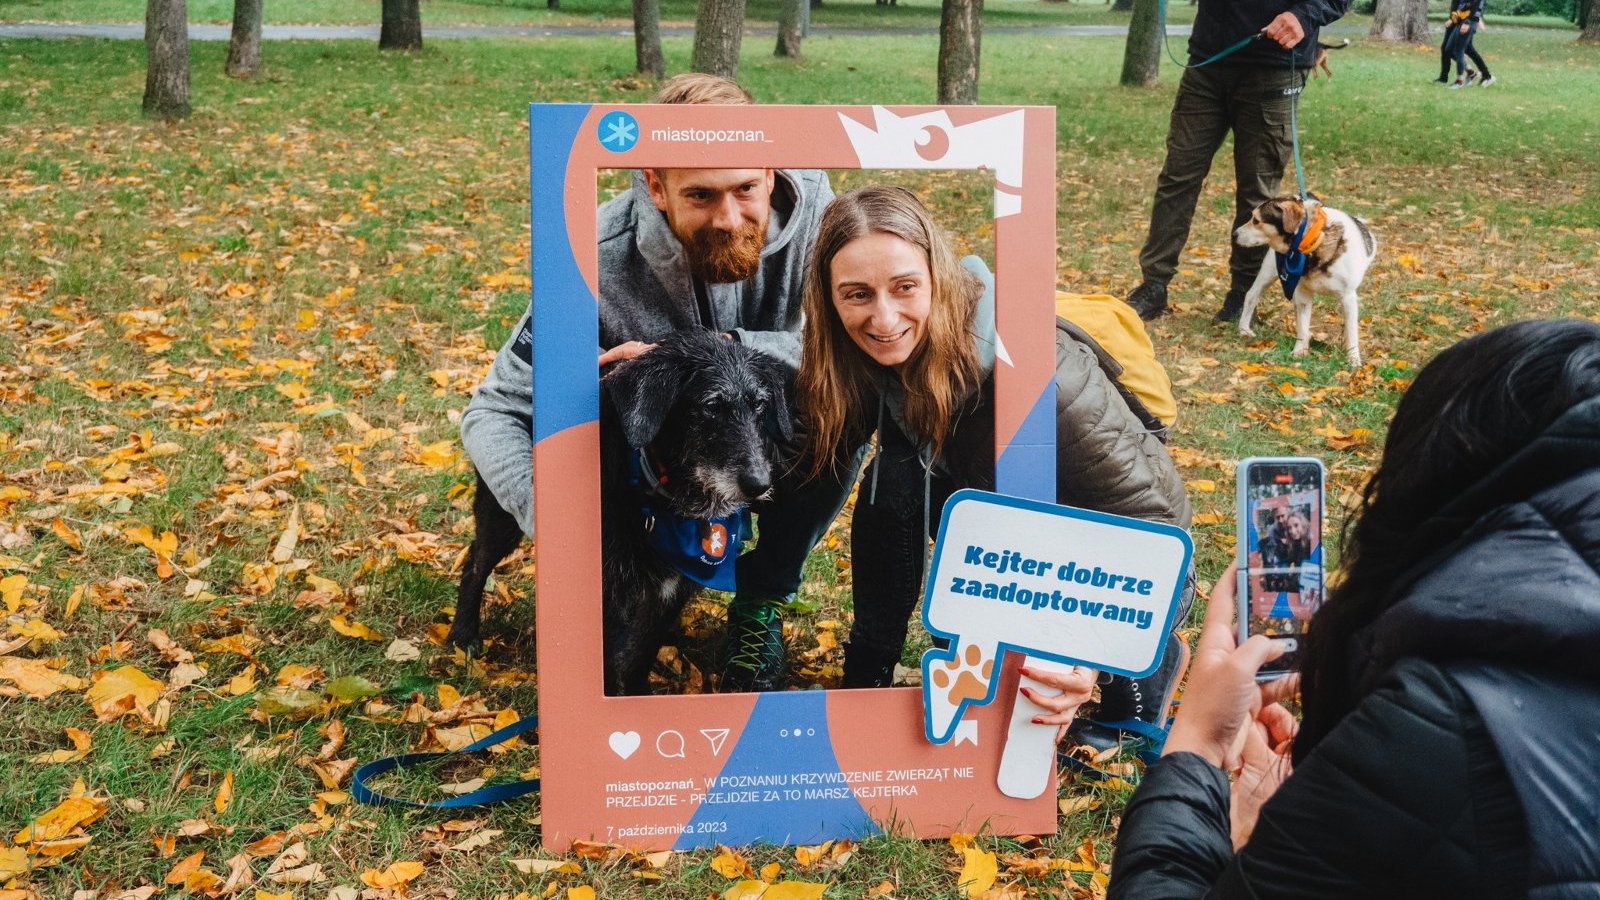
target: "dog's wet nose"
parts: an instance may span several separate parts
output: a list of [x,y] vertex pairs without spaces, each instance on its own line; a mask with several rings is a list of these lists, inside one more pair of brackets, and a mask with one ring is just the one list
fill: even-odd
[[742,473],[739,479],[739,486],[744,495],[751,498],[763,496],[771,487],[770,477],[759,473]]

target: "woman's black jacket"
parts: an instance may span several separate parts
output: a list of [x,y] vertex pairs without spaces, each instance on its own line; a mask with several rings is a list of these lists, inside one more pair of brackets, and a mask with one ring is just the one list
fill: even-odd
[[1353,640],[1351,670],[1364,700],[1313,749],[1264,807],[1249,842],[1236,856],[1229,839],[1229,787],[1226,775],[1193,754],[1173,754],[1152,767],[1124,812],[1109,891],[1112,898],[1250,897],[1360,898],[1600,898],[1600,448],[1599,398],[1576,407],[1473,491],[1507,501],[1476,522],[1444,552],[1423,565],[1406,595]]

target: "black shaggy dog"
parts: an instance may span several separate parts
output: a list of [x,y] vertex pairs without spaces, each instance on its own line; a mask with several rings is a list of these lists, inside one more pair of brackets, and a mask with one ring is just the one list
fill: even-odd
[[[678,573],[651,544],[649,535],[666,515],[701,520],[734,515],[771,492],[775,442],[794,439],[787,397],[790,376],[783,365],[746,346],[702,329],[672,333],[646,354],[611,366],[603,376],[600,425],[605,689],[610,695],[649,693],[648,678],[654,657],[700,584]],[[453,645],[475,651],[480,639],[482,593],[489,574],[520,542],[522,535],[514,517],[501,508],[479,476],[474,503],[475,534],[460,582],[455,618],[447,640]]]

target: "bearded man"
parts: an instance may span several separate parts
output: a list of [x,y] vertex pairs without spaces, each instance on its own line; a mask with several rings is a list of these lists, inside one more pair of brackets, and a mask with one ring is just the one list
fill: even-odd
[[[635,172],[629,189],[601,206],[597,213],[600,366],[648,353],[654,341],[673,331],[703,327],[745,344],[796,369],[799,365],[804,267],[823,209],[833,197],[826,174],[815,170],[733,169],[658,169]],[[780,612],[798,588],[806,557],[843,505],[856,472],[805,482],[795,475],[778,477],[771,502],[758,512],[760,538],[754,550],[739,557],[720,682],[721,690],[771,690],[783,687],[785,661]],[[526,314],[500,352],[461,419],[462,442],[497,500],[531,538],[534,532],[531,469],[531,328]],[[659,103],[751,103],[751,96],[733,81],[692,72],[669,80],[654,99]],[[797,468],[780,459],[779,473]]]

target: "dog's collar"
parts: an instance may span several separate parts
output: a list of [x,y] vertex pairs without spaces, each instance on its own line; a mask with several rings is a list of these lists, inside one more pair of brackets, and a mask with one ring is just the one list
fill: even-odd
[[1305,254],[1312,254],[1319,248],[1324,236],[1324,229],[1327,220],[1326,209],[1320,205],[1316,208],[1315,213],[1310,222],[1306,227],[1304,235],[1299,242],[1298,251]]
[[631,483],[648,495],[670,498],[670,494],[667,486],[670,480],[666,465],[658,459],[653,458],[648,445],[637,449],[631,456]]

